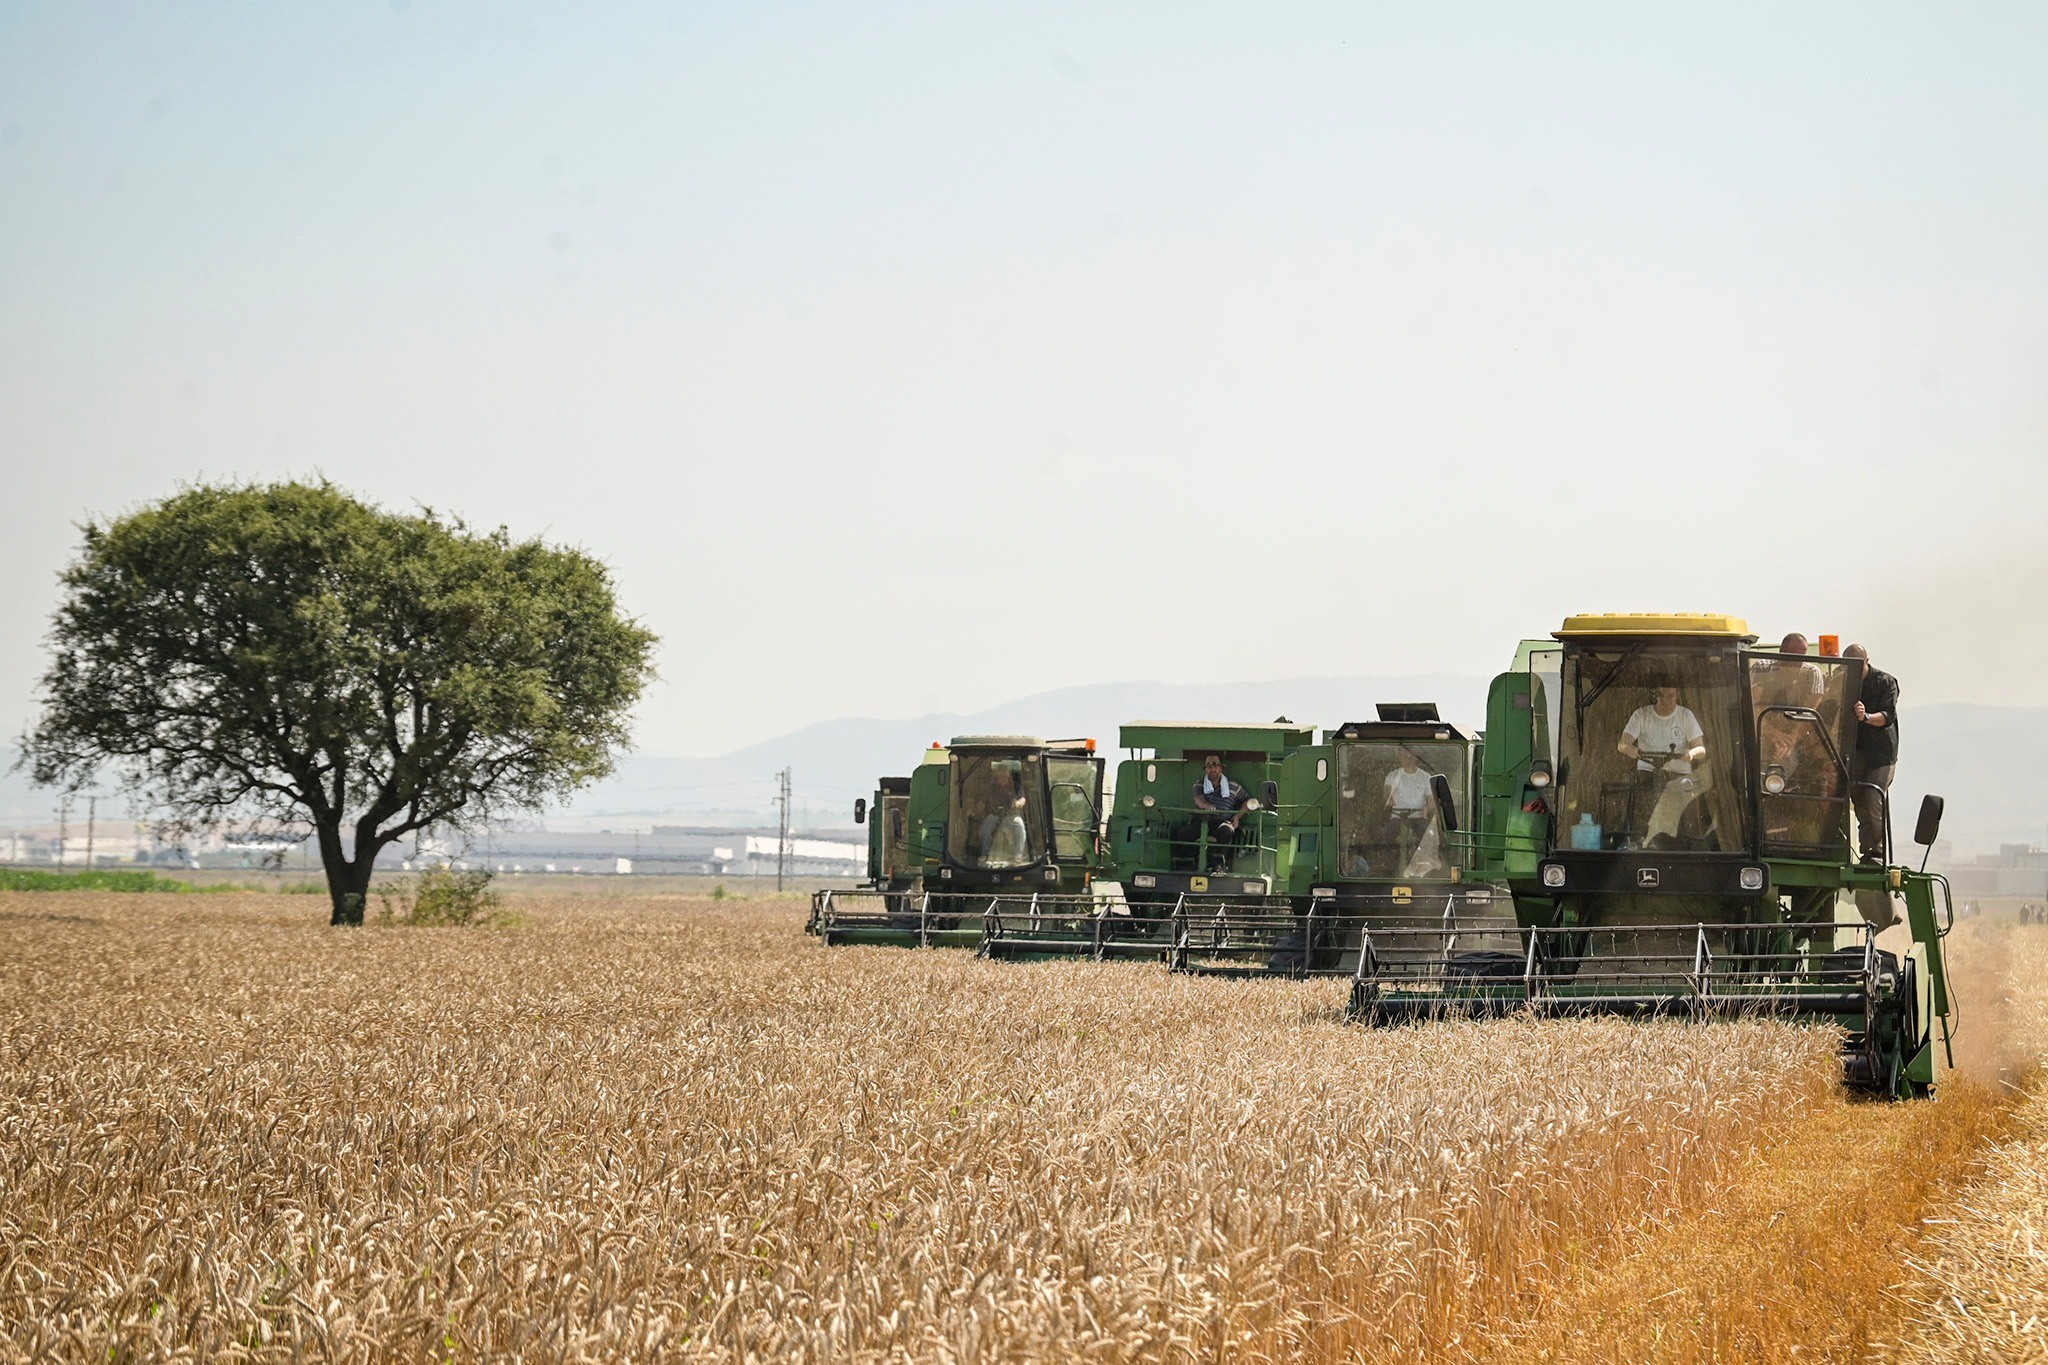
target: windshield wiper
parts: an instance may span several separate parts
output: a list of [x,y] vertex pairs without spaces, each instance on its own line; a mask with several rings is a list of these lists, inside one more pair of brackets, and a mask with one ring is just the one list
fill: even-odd
[[[1584,732],[1584,712],[1614,683],[1623,667],[1637,654],[1646,648],[1648,641],[1642,641],[1630,647],[1617,659],[1601,681],[1589,695],[1575,694],[1575,725],[1582,743]],[[1587,656],[1580,655],[1581,661]]]

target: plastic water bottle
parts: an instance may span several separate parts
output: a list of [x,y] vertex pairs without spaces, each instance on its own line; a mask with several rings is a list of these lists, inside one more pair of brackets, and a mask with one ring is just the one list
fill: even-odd
[[1598,850],[1601,846],[1603,831],[1601,826],[1595,822],[1591,812],[1581,813],[1578,822],[1570,828],[1570,846],[1575,850]]

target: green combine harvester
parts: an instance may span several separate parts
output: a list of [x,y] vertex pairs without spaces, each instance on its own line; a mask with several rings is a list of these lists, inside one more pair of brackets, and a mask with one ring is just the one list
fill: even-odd
[[[1253,914],[1275,903],[1285,908],[1290,887],[1307,888],[1285,822],[1291,796],[1309,780],[1314,729],[1282,720],[1269,724],[1143,721],[1122,725],[1118,741],[1127,754],[1117,770],[1102,867],[1092,896],[1063,903],[1006,898],[987,914],[981,951],[986,957],[1039,958],[1066,956],[1169,958],[1185,940],[1187,924]],[[1194,797],[1209,757],[1220,758],[1226,780],[1248,794],[1241,812],[1203,810]]]
[[1296,752],[1279,808],[1283,859],[1291,872],[1282,895],[1264,902],[1219,906],[1214,913],[1183,918],[1170,964],[1177,970],[1211,974],[1339,975],[1355,973],[1363,933],[1373,930],[1417,931],[1381,950],[1440,954],[1442,935],[1459,934],[1468,950],[1492,941],[1486,936],[1513,926],[1506,889],[1477,879],[1466,824],[1471,818],[1480,739],[1441,718],[1434,703],[1380,704],[1375,720],[1348,723],[1326,733],[1322,744]]
[[[1836,1023],[1844,1032],[1844,1078],[1852,1087],[1895,1098],[1929,1093],[1935,1077],[1935,1033],[1949,1050],[1951,1009],[1942,944],[1954,920],[1946,879],[1896,863],[1885,791],[1864,781],[1854,759],[1860,661],[1759,651],[1744,621],[1719,615],[1572,616],[1550,641],[1525,641],[1514,669],[1491,684],[1473,870],[1508,885],[1517,923],[1504,950],[1495,934],[1478,946],[1436,928],[1368,926],[1360,936],[1349,1006],[1351,1016],[1380,1023],[1521,1012],[1707,1018],[1775,1015]],[[1860,795],[1879,814],[1890,859],[1857,860],[1850,846],[1851,799]],[[1940,825],[1941,799],[1925,799],[1914,840],[1930,846]]]
[[[1026,736],[964,736],[930,749],[908,779],[882,779],[870,828],[868,880],[857,889],[820,891],[814,895],[809,928],[829,945],[866,944],[980,948],[985,934],[984,917],[1006,905],[1041,906],[1056,914],[1091,903],[1099,862],[1103,767],[1092,740],[1052,741]],[[867,820],[865,801],[856,804],[855,822]]]

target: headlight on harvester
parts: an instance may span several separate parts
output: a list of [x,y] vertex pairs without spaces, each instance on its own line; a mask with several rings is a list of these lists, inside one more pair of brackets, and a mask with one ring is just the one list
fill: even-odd
[[1549,761],[1538,759],[1532,765],[1528,780],[1530,786],[1539,789],[1548,788],[1551,784],[1553,775]]
[[1762,782],[1763,790],[1768,794],[1776,796],[1783,793],[1787,786],[1787,779],[1784,770],[1775,764],[1766,769]]
[[1058,882],[1060,875],[1059,869],[1053,867],[1049,867],[1042,870],[1041,877],[1044,882]]
[[1547,888],[1562,888],[1566,882],[1566,871],[1562,865],[1552,863],[1543,865],[1541,872],[1542,884]]
[[951,879],[954,871],[950,868],[941,868],[939,872],[940,879]]
[[1744,866],[1739,872],[1739,885],[1743,891],[1762,891],[1765,883],[1765,869],[1758,866]]
[[1151,795],[1146,795],[1141,798],[1141,804],[1146,808],[1153,808],[1156,804],[1156,798]]
[[1149,889],[1157,887],[1157,876],[1152,874],[1137,874],[1131,879],[1134,886],[1143,889]]

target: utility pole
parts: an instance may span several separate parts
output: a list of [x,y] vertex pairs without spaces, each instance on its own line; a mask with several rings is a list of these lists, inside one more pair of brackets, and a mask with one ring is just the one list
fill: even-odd
[[68,792],[60,803],[59,837],[57,852],[57,864],[61,867],[66,864],[68,848],[68,818],[72,798]]
[[779,809],[779,819],[777,861],[777,891],[782,892],[791,854],[791,769],[786,767],[778,774],[779,784],[779,794],[775,799]]
[[96,795],[91,795],[89,799],[88,841],[87,848],[86,869],[91,870],[94,865],[94,849],[96,826]]

